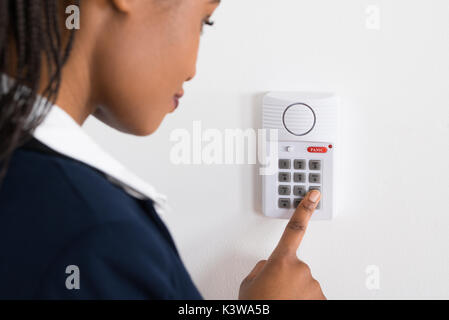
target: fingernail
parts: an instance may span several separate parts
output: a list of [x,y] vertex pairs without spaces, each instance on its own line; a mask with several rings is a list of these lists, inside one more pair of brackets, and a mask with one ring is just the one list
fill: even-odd
[[309,195],[309,200],[315,203],[319,200],[320,194],[321,193],[317,190],[312,190]]

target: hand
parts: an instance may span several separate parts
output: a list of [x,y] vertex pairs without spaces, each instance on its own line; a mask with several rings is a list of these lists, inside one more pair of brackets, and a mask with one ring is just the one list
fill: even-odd
[[288,223],[280,241],[268,260],[259,261],[250,273],[243,281],[240,287],[239,299],[246,300],[265,300],[290,299],[297,300],[302,299],[311,300],[326,299],[317,280],[312,277],[310,268],[305,263],[298,259],[296,253],[304,236],[310,218],[320,200],[320,192],[315,190],[308,193],[298,206],[295,212]]

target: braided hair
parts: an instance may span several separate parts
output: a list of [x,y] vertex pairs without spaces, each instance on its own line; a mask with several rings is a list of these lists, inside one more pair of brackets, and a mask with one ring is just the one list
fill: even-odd
[[[75,30],[71,30],[67,41],[63,41],[62,36],[61,11],[64,1],[58,0],[0,0],[0,73],[5,74],[9,73],[15,79],[11,85],[5,85],[5,77],[1,78],[0,87],[0,182],[4,176],[14,150],[31,138],[33,130],[42,122],[57,97],[60,86],[62,69],[68,58],[73,45]],[[44,68],[44,60],[48,77],[48,82],[44,84],[44,91],[40,95],[46,98],[37,115],[33,114],[35,104],[38,98],[38,91],[41,85],[41,74]],[[73,4],[80,6],[80,0],[72,0]]]

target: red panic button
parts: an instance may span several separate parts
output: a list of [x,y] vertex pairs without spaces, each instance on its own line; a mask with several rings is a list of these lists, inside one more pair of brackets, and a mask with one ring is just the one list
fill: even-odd
[[307,149],[309,153],[327,153],[328,149],[325,147],[310,147]]

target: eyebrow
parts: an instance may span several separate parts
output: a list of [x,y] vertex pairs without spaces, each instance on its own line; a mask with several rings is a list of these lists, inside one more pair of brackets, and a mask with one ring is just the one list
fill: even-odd
[[212,4],[221,3],[221,0],[210,0],[209,3]]

